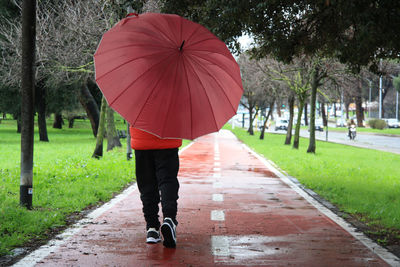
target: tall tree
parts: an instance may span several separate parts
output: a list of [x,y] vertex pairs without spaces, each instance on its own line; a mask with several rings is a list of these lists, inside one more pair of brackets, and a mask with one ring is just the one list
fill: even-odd
[[22,119],[21,144],[21,163],[20,186],[20,204],[30,209],[32,208],[33,180],[33,169],[34,119],[34,96],[35,78],[34,74],[35,52],[36,24],[36,0],[24,0],[22,4],[22,49],[21,72],[21,79],[22,105],[21,115]]

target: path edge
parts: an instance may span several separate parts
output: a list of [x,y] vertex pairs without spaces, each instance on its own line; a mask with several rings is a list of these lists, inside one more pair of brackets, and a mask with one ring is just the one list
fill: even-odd
[[[312,205],[322,213],[340,226],[374,253],[391,266],[400,266],[400,259],[392,253],[385,248],[376,243],[354,227],[349,223],[325,206],[317,199],[314,197],[319,195],[313,191],[309,189],[305,189],[297,179],[288,175],[288,174],[279,168],[275,163],[261,155],[256,152],[251,148],[238,139],[242,144],[243,147],[258,159],[279,178],[291,188],[295,191],[305,199]],[[330,203],[327,205],[331,205]]]

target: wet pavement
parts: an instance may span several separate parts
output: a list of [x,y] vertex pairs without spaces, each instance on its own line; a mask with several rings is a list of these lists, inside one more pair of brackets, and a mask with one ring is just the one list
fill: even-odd
[[145,227],[138,190],[133,186],[101,209],[94,212],[76,226],[42,248],[23,259],[16,266],[220,266],[393,266],[398,264],[397,258],[365,238],[362,234],[353,232],[352,228],[317,203],[293,184],[266,161],[256,155],[239,141],[228,131],[222,131],[198,139],[180,154],[181,166],[179,174],[180,192],[177,234],[178,240],[176,249],[164,248],[161,243],[150,245],[145,243]]

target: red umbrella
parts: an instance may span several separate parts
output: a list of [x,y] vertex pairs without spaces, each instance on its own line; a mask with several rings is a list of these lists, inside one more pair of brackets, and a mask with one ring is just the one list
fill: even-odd
[[236,113],[239,102],[243,92],[239,67],[235,60],[224,43],[202,26],[176,15],[152,13],[146,13],[139,15],[135,14],[122,20],[111,29],[105,33],[94,56],[96,73],[96,81],[110,106],[135,127],[154,134],[163,138],[174,138],[193,139],[205,134],[217,131]]

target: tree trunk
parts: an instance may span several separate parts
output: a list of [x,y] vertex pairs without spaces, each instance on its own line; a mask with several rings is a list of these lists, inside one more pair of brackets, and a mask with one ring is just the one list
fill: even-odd
[[90,120],[93,134],[96,138],[97,134],[99,125],[99,119],[100,115],[99,108],[92,94],[91,94],[87,84],[86,82],[81,88],[80,93],[79,99],[81,104],[84,108],[89,119]]
[[360,77],[359,80],[357,88],[357,92],[355,97],[356,113],[357,123],[357,127],[363,127],[363,116],[362,97],[362,81]]
[[289,122],[287,131],[286,136],[285,143],[283,144],[288,145],[292,144],[291,143],[292,135],[293,124],[294,110],[294,104],[295,98],[293,94],[292,93],[289,97],[288,101],[289,109]]
[[119,139],[119,136],[117,132],[114,120],[114,110],[112,109],[107,105],[106,117],[107,125],[107,151],[109,151],[113,149],[115,147],[122,147],[121,143]]
[[323,121],[323,125],[326,127],[328,126],[327,113],[326,115],[325,107],[325,103],[323,102],[320,103],[322,116]]
[[74,124],[75,116],[72,116],[68,118],[68,128],[73,128]]
[[103,156],[103,143],[105,132],[105,123],[107,104],[105,99],[104,97],[102,98],[101,107],[100,116],[98,134],[97,132],[96,144],[94,152],[92,156],[93,157],[98,159]]
[[20,194],[20,205],[30,209],[32,208],[33,166],[34,138],[34,97],[35,71],[34,67],[35,61],[36,17],[36,0],[24,0],[22,3],[22,39],[21,84],[21,90],[22,94],[21,99],[21,120],[22,124],[21,135],[21,149]]
[[271,116],[274,106],[275,100],[273,100],[270,104],[268,113],[263,124],[260,136],[259,138],[262,140],[264,139],[265,132],[266,126],[270,116]]
[[17,133],[21,133],[22,129],[21,123],[22,125],[21,120],[21,118],[17,118]]
[[46,117],[46,94],[44,85],[41,81],[36,87],[35,96],[37,103],[36,102],[38,117],[39,138],[40,141],[46,142],[49,142],[47,130]]
[[253,124],[256,113],[257,115],[258,109],[256,109],[256,111],[253,115],[253,112],[254,108],[249,106],[249,125],[248,132],[250,135],[254,135]]
[[55,113],[54,115],[54,119],[53,128],[58,129],[62,129],[62,126],[64,123],[62,116],[60,113]]
[[315,130],[315,121],[316,105],[316,101],[317,89],[319,81],[318,82],[319,69],[317,66],[314,71],[313,76],[311,89],[311,93],[310,114],[310,124],[309,129],[310,133],[309,142],[309,146],[307,150],[307,153],[315,153],[316,149]]
[[308,126],[309,125],[308,118],[308,105],[306,101],[304,104],[304,116],[305,126]]
[[303,110],[305,103],[305,97],[301,96],[299,96],[299,104],[297,121],[295,129],[295,133],[294,138],[293,148],[298,149],[299,147],[300,129],[301,123],[301,119]]

